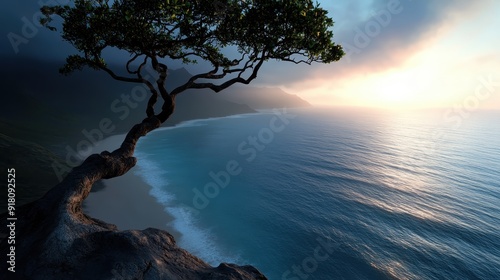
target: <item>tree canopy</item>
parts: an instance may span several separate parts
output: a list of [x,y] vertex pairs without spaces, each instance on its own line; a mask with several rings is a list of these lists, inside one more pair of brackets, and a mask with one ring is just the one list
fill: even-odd
[[[68,5],[48,6],[41,7],[45,16],[40,22],[51,30],[58,30],[52,24],[58,15],[62,20],[62,37],[76,48],[79,53],[68,57],[67,62],[61,69],[61,73],[66,74],[87,67],[105,71],[115,79],[126,82],[146,84],[152,93],[146,110],[148,117],[155,116],[154,106],[159,96],[164,100],[162,111],[156,115],[162,122],[172,113],[174,96],[190,88],[208,88],[217,92],[237,83],[249,84],[255,78],[264,61],[273,60],[310,64],[314,62],[327,63],[339,60],[344,54],[341,46],[334,43],[331,29],[333,22],[327,11],[311,0],[169,0],[75,0]],[[169,92],[164,86],[168,71],[165,59],[181,60],[185,63],[196,63],[200,60],[210,62],[211,70],[195,75],[183,84]],[[109,68],[104,56],[105,50],[115,48],[130,52],[130,58],[126,63],[122,72]],[[143,70],[150,65],[157,75],[154,80],[144,78]],[[228,53],[233,53],[238,52],[238,57],[231,57]]]

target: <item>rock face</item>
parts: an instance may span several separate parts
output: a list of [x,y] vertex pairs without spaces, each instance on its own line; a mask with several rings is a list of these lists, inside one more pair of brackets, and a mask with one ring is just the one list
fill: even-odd
[[[116,170],[126,170],[125,164],[135,165],[134,158],[118,158],[111,153],[104,152],[99,155],[92,155],[80,166],[76,168],[60,183],[39,200],[16,209],[15,214],[15,245],[8,244],[10,229],[4,224],[0,229],[0,249],[5,259],[5,253],[11,250],[10,246],[15,246],[15,273],[6,270],[11,265],[4,261],[1,264],[0,279],[211,279],[268,279],[254,267],[222,263],[217,267],[212,267],[203,261],[177,246],[173,238],[168,232],[156,229],[118,231],[115,226],[85,215],[81,210],[81,203],[86,198],[95,178],[115,176]],[[8,215],[4,214],[0,218],[6,223]]]

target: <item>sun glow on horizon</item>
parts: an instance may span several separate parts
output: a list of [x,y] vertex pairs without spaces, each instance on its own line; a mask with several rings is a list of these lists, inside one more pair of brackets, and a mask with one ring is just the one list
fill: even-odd
[[[500,26],[500,20],[497,16],[500,3],[492,3],[481,11],[467,18],[457,18],[443,22],[435,32],[429,32],[428,36],[421,39],[419,45],[404,54],[396,54],[395,57],[399,59],[392,64],[381,66],[372,64],[368,67],[354,65],[342,60],[332,68],[320,68],[310,80],[290,86],[283,86],[284,90],[297,95],[316,105],[367,107],[394,109],[450,108],[458,106],[470,106],[490,110],[500,110],[500,38],[492,26]],[[343,71],[346,66],[350,71]]]

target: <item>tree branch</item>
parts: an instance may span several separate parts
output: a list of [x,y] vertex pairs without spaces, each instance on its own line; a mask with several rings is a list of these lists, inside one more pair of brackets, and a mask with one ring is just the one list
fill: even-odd
[[[257,61],[253,60],[246,61],[244,68],[229,70],[224,70],[224,74],[214,75],[217,71],[218,67],[213,70],[206,73],[196,75],[192,77],[189,81],[173,90],[171,93],[171,95],[175,96],[184,91],[191,88],[195,89],[199,89],[208,88],[215,92],[219,92],[228,87],[236,83],[248,84],[257,77],[257,74],[264,61],[267,59],[266,51],[264,50],[255,67],[252,65]],[[212,83],[196,83],[196,80],[201,79],[219,79],[224,77],[230,72],[240,72],[238,76],[223,83],[219,85]],[[252,74],[246,79],[241,77],[242,73],[244,73],[248,68],[253,68]]]
[[[134,61],[140,56],[144,54],[135,54],[133,58],[129,60],[126,64],[126,69],[129,74],[139,74],[143,66],[146,65],[148,56],[145,56],[144,60],[143,61],[139,66],[137,70],[135,71],[130,70],[130,64]],[[142,78],[141,76],[140,78]]]
[[101,64],[99,64],[89,60],[89,64],[93,65],[98,68],[105,71],[107,73],[114,79],[120,81],[135,83],[143,83],[143,79],[126,77],[115,74],[112,70]]
[[165,64],[158,62],[158,59],[153,54],[151,57],[153,69],[158,72],[159,76],[157,80],[156,81],[157,86],[163,99],[166,101],[170,99],[169,95],[165,87],[165,81],[167,77],[167,72],[168,68]]

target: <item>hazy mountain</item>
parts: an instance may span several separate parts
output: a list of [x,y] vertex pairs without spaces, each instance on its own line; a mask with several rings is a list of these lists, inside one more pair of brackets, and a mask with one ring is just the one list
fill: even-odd
[[[2,59],[4,67],[0,68],[0,74],[3,80],[2,95],[3,101],[0,105],[0,127],[3,133],[12,137],[34,142],[51,147],[55,144],[64,147],[85,139],[83,131],[98,130],[103,119],[109,123],[113,130],[108,133],[103,133],[104,137],[119,133],[125,133],[134,124],[141,121],[145,116],[145,109],[149,94],[145,87],[141,85],[116,81],[101,71],[87,70],[76,72],[69,76],[61,76],[58,71],[63,62],[45,62],[26,58],[18,59],[9,57]],[[236,114],[254,112],[252,109],[259,109],[309,106],[307,102],[296,96],[288,94],[277,88],[258,88],[250,86],[236,86],[216,94],[209,90],[189,90],[179,95],[176,101],[177,105],[176,112],[165,125],[172,125],[184,120],[224,116]],[[191,75],[186,69],[182,68],[177,70],[170,70],[167,82],[170,89],[190,79]]]
[[239,86],[235,86],[219,93],[222,99],[241,104],[245,104],[254,109],[264,109],[281,108],[285,107],[290,108],[304,107],[311,106],[308,102],[295,95],[292,95],[279,88],[263,87]]
[[[115,81],[105,73],[101,71],[86,70],[64,77],[57,72],[62,63],[50,63],[27,59],[3,58],[4,67],[0,71],[4,84],[2,90],[3,101],[0,105],[0,125],[2,132],[10,136],[46,145],[50,145],[56,142],[61,146],[70,145],[84,139],[83,130],[89,131],[99,128],[102,120],[106,119],[114,129],[107,136],[128,131],[132,125],[139,122],[145,118],[145,108],[150,94],[143,85]],[[178,97],[176,111],[173,117],[166,125],[170,125],[186,120],[199,118],[218,117],[255,111],[246,105],[238,104],[219,98],[210,90],[186,91]],[[167,82],[173,85],[182,83],[192,76],[184,69],[169,71],[170,76]]]

